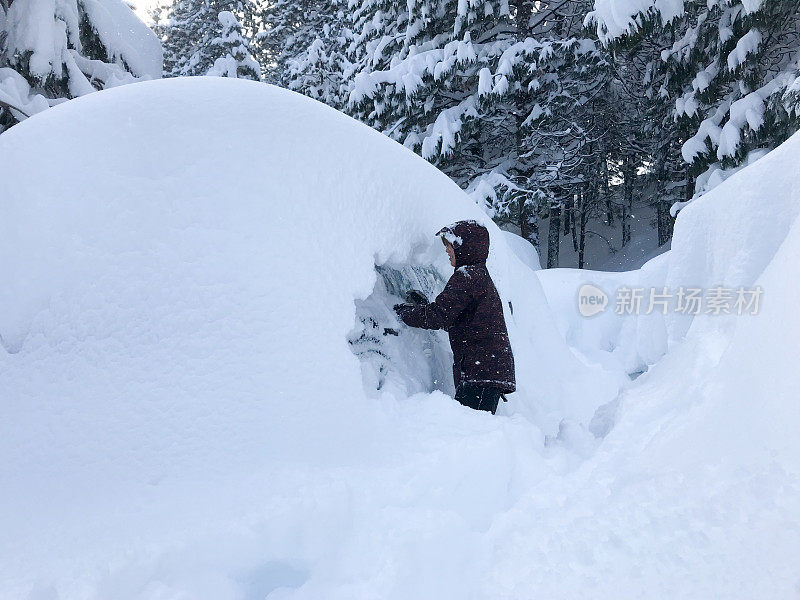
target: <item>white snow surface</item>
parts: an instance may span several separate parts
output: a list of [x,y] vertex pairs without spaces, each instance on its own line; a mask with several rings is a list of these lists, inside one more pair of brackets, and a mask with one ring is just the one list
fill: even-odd
[[504,231],[505,240],[509,247],[522,262],[532,270],[541,270],[540,258],[536,247],[530,242],[524,238],[512,232]]
[[[215,77],[144,82],[98,92],[45,111],[3,134],[1,252],[0,371],[0,481],[0,591],[9,597],[100,598],[261,598],[280,587],[297,588],[272,597],[434,597],[477,589],[490,550],[486,530],[541,472],[566,469],[575,452],[557,442],[545,449],[544,436],[557,436],[562,420],[583,433],[596,408],[616,397],[621,377],[579,360],[559,337],[537,279],[508,247],[503,234],[453,182],[412,152],[346,116],[299,95],[262,84]],[[502,297],[516,308],[506,314],[517,363],[519,390],[502,409],[503,419],[464,409],[440,391],[412,396],[367,393],[359,362],[346,341],[356,322],[356,301],[372,294],[377,263],[434,265],[447,278],[451,271],[436,231],[461,217],[481,220],[491,229],[492,249],[488,265]]]
[[[7,189],[0,210],[0,336],[0,482],[0,597],[35,599],[226,599],[481,598],[491,599],[796,598],[800,584],[800,369],[800,319],[796,267],[800,252],[800,134],[692,203],[678,214],[672,248],[633,272],[534,271],[518,259],[508,240],[446,176],[396,143],[309,99],[252,81],[198,77],[139,83],[93,94],[36,115],[0,137],[0,177]],[[514,315],[506,313],[521,388],[495,417],[462,408],[444,393],[370,393],[347,341],[360,311],[381,300],[374,264],[433,266],[446,278],[450,273],[436,230],[462,217],[480,220],[490,228],[492,247],[488,268]],[[576,293],[584,277],[606,290],[613,285],[762,285],[765,297],[759,316],[577,317]],[[648,369],[632,382],[625,374]]]
[[[800,251],[800,174],[794,166],[800,156],[800,134],[736,174],[682,210],[677,219],[671,250],[649,261],[639,271],[608,273],[562,269],[537,271],[564,338],[591,361],[635,375],[646,370],[616,400],[597,412],[589,430],[606,439],[577,473],[555,485],[564,500],[559,507],[540,497],[529,503],[537,518],[528,531],[516,530],[520,554],[526,535],[550,537],[539,545],[553,574],[536,576],[538,597],[570,598],[577,589],[594,598],[797,598],[800,585],[800,437],[800,372],[795,365],[800,352],[800,312],[794,307],[800,290],[796,274]],[[614,293],[620,286],[675,290],[679,287],[762,287],[763,296],[759,315],[680,315],[671,311],[633,317],[614,314]],[[609,310],[589,319],[579,316],[574,296],[584,283],[592,283],[611,296]],[[561,560],[572,561],[570,568],[554,568],[553,546],[559,548]],[[507,565],[507,577],[523,563]]]
[[[757,151],[748,166],[725,173],[711,190],[685,206],[678,215],[670,250],[651,259],[638,270],[618,273],[568,269],[548,269],[537,273],[556,318],[559,329],[570,345],[598,362],[607,363],[610,356],[623,362],[615,366],[629,373],[644,370],[690,338],[694,327],[702,336],[710,329],[730,333],[744,317],[682,314],[676,311],[675,297],[670,300],[667,315],[655,314],[632,317],[613,314],[615,292],[619,287],[666,288],[673,293],[680,288],[753,288],[800,216],[798,197],[800,178],[793,166],[800,155],[800,135],[797,134],[773,152]],[[595,284],[610,296],[611,303],[605,314],[585,320],[579,315],[577,303],[568,299],[584,283]],[[786,281],[789,293],[800,289],[794,281]],[[770,303],[771,292],[765,289],[763,302]],[[760,218],[748,218],[756,210]]]

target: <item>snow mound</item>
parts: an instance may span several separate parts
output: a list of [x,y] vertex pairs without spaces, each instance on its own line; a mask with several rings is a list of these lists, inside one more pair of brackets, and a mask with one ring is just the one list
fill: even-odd
[[[296,588],[299,597],[442,597],[441,592],[475,587],[483,560],[477,533],[516,498],[533,471],[565,468],[576,445],[557,436],[566,422],[583,436],[596,408],[617,396],[620,377],[579,361],[557,333],[536,275],[516,258],[503,235],[454,183],[412,152],[333,110],[296,94],[253,82],[214,77],[145,82],[99,92],[40,113],[0,137],[3,202],[0,208],[0,337],[0,481],[0,590],[11,597],[262,598],[278,588]],[[498,419],[463,409],[411,370],[388,393],[379,393],[348,342],[365,307],[381,298],[377,267],[434,269],[445,280],[451,272],[435,232],[443,225],[467,217],[489,226],[492,248],[488,264],[504,302],[520,387]],[[453,563],[433,569],[445,553]]]
[[508,231],[504,231],[506,242],[517,257],[532,270],[537,271],[541,269],[540,258],[536,247],[527,240],[518,235]]
[[[573,476],[543,483],[539,489],[557,489],[569,502],[545,499],[535,492],[516,509],[522,514],[535,511],[538,519],[527,526],[511,516],[497,560],[511,559],[496,581],[514,592],[534,586],[543,597],[559,597],[561,589],[590,589],[594,598],[797,598],[798,583],[797,557],[800,553],[800,371],[800,312],[796,307],[800,287],[796,275],[800,249],[800,133],[685,208],[678,216],[671,250],[647,263],[641,270],[624,273],[579,272],[562,269],[539,274],[565,340],[611,370],[646,370],[614,401],[597,411],[589,430],[606,437],[598,452]],[[666,315],[619,316],[610,311],[589,319],[581,318],[567,293],[590,281],[611,295],[621,286],[675,290],[681,287],[763,290],[759,313],[680,315],[671,302]],[[518,577],[530,537],[549,548],[536,577]],[[580,570],[570,571],[559,566],[579,556]],[[591,525],[586,525],[587,506],[591,512]]]
[[[683,208],[676,221],[671,250],[650,260],[638,270],[618,273],[565,269],[553,269],[537,272],[562,335],[570,345],[611,369],[621,369],[629,373],[645,370],[659,360],[670,348],[677,347],[694,329],[700,337],[710,330],[730,333],[742,319],[733,308],[738,289],[753,290],[758,288],[758,279],[773,259],[800,215],[797,191],[800,187],[800,174],[795,167],[800,151],[800,134],[796,134],[782,145],[745,168],[739,170],[715,188]],[[696,314],[678,311],[676,294],[681,288],[708,291],[718,288],[730,292],[730,314],[708,314],[704,307]],[[671,294],[665,315],[658,310],[636,316],[614,314],[615,291],[623,287],[643,289],[642,313],[648,308],[647,298],[651,288]],[[587,320],[580,315],[577,304],[572,297],[583,283],[594,283],[609,295],[611,302],[605,313]],[[771,292],[763,288],[762,304],[771,302]]]

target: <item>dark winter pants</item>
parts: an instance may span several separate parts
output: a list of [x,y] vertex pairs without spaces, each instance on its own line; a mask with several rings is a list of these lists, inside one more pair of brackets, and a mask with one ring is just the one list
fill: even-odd
[[454,398],[463,405],[473,409],[487,411],[495,414],[502,391],[501,389],[490,387],[484,387],[468,383],[462,383],[458,387]]

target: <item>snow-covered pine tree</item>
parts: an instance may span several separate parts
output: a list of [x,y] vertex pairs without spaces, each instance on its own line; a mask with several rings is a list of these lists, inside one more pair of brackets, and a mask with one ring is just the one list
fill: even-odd
[[614,213],[618,216],[620,225],[620,248],[624,248],[632,240],[632,221],[635,209],[638,213],[640,207],[652,204],[651,196],[644,191],[648,179],[639,175],[644,164],[650,162],[650,141],[653,136],[653,123],[650,117],[648,99],[642,95],[635,72],[627,62],[617,60],[612,63],[609,58],[609,63],[613,69],[613,80],[606,91],[606,133],[603,138],[603,144],[606,154],[604,164],[606,171],[603,181],[607,222],[611,226]]
[[344,108],[347,97],[345,78],[350,69],[346,55],[347,47],[352,38],[352,32],[348,26],[350,21],[347,3],[343,0],[276,0],[266,11],[266,19],[269,25],[268,36],[272,38],[275,45],[276,82],[284,86],[340,109]]
[[[557,266],[560,237],[571,233],[579,267],[583,266],[587,236],[596,234],[588,224],[602,215],[602,205],[610,200],[603,192],[607,187],[606,144],[609,129],[608,88],[612,77],[604,51],[585,35],[582,25],[582,9],[588,2],[539,2],[532,7],[521,1],[511,6],[517,41],[502,52],[483,73],[484,81],[485,105],[495,102],[505,103],[512,117],[506,125],[515,132],[509,153],[515,160],[500,167],[511,185],[495,186],[492,204],[500,217],[516,215],[515,223],[523,234],[536,228],[538,218],[548,218],[548,266]],[[613,220],[613,210],[606,210],[606,216]],[[496,169],[490,176],[496,178],[499,173]]]
[[[786,139],[798,127],[796,98],[790,90],[796,80],[800,55],[800,11],[795,0],[685,0],[681,2],[661,3],[648,0],[635,6],[621,0],[610,0],[596,6],[588,21],[597,27],[601,39],[612,48],[623,49],[628,53],[640,51],[642,43],[655,43],[662,48],[647,67],[644,83],[653,91],[652,96],[667,105],[679,127],[678,136],[669,136],[669,143],[680,143],[682,158],[691,164],[690,177],[697,176],[696,192],[701,193],[723,180],[731,169],[745,164]],[[660,168],[667,170],[674,166],[673,161],[664,160]],[[693,185],[688,180],[686,196],[691,196]]]
[[359,5],[353,13],[355,33],[349,56],[353,67],[349,109],[352,114],[422,154],[458,182],[499,221],[515,226],[524,237],[537,242],[539,217],[550,216],[551,264],[556,263],[561,227],[573,234],[581,264],[587,235],[593,234],[586,224],[600,212],[604,152],[600,145],[608,120],[603,118],[604,90],[611,79],[604,51],[584,35],[582,20],[590,2],[534,2],[446,1],[408,2],[372,0]]
[[688,166],[681,156],[681,145],[690,134],[685,122],[675,119],[674,104],[664,80],[658,74],[664,48],[672,44],[670,31],[651,27],[647,35],[641,35],[633,47],[612,43],[610,62],[613,68],[618,99],[611,113],[615,120],[610,142],[619,148],[618,159],[621,165],[617,175],[624,182],[622,192],[623,244],[630,240],[630,218],[633,208],[632,192],[637,185],[641,188],[639,195],[655,213],[654,222],[659,247],[671,238],[673,220],[670,214],[670,207],[692,193],[691,177]]
[[537,51],[547,52],[550,46],[529,38],[533,3],[523,0],[514,3],[485,1],[459,2],[442,0],[421,2],[364,2],[354,13],[354,37],[349,56],[353,67],[349,110],[356,116],[417,151],[437,165],[463,187],[499,221],[515,225],[523,236],[536,242],[537,212],[546,197],[539,188],[528,186],[529,171],[541,165],[541,152],[528,153],[524,146],[523,123],[533,108],[528,90],[513,71],[527,72]]
[[154,29],[162,38],[164,50],[164,66],[165,76],[204,75],[211,66],[216,57],[212,54],[211,42],[216,36],[219,25],[217,15],[230,4],[225,0],[213,0],[209,3],[204,0],[171,0],[158,7],[154,12]]
[[0,132],[23,119],[54,104],[101,89],[144,79],[161,77],[162,68],[162,48],[157,36],[120,0],[0,0]]
[[481,79],[481,71],[506,48],[516,41],[507,1],[475,0],[468,2],[453,0],[367,0],[356,7],[353,16],[354,39],[349,49],[352,77],[349,99],[349,112],[433,161],[465,188],[476,176],[491,171],[505,156],[503,144],[489,141],[483,134],[497,132],[496,128],[484,126],[481,100],[493,83]]
[[[261,68],[250,49],[250,36],[242,34],[241,23],[257,23],[260,10],[257,0],[177,0],[161,7],[154,13],[155,30],[162,38],[164,46],[164,58],[165,74],[169,76],[190,76],[222,73],[221,69],[214,69],[217,59],[230,57],[238,61],[231,52],[235,50],[242,59],[243,73],[256,72],[261,78]],[[234,21],[220,15],[224,11],[234,16]]]
[[[683,190],[664,178],[675,176],[674,161],[680,161],[678,125],[656,92],[651,98],[642,92],[640,73],[647,61],[609,60],[609,53],[582,24],[594,0],[515,1],[510,2],[435,0],[364,0],[335,13],[318,4],[276,3],[271,14],[270,32],[283,31],[280,82],[340,108],[417,151],[465,188],[495,218],[536,243],[540,221],[548,223],[548,264],[557,265],[559,241],[570,235],[580,265],[584,261],[587,238],[601,235],[595,223],[620,224],[622,244],[630,242],[634,193],[657,178],[638,175],[650,169],[665,180],[658,198],[660,236],[669,236],[668,197],[678,199]],[[303,23],[319,21],[319,26],[304,28]],[[342,103],[342,90],[346,90],[348,102]],[[346,56],[340,51],[347,42]]]
[[531,184],[539,186],[549,199],[548,244],[548,266],[558,266],[557,231],[571,235],[573,248],[578,256],[578,268],[584,268],[587,236],[597,235],[589,223],[604,218],[612,223],[614,212],[608,208],[609,199],[604,195],[608,187],[608,172],[607,163],[615,124],[611,119],[612,108],[610,92],[611,78],[604,55],[594,42],[585,38],[576,30],[576,35],[554,43],[552,53],[542,57],[538,63],[544,74],[533,79],[527,86],[534,91],[535,106],[540,107],[525,124],[526,146],[532,150],[545,146],[552,149],[544,158],[544,169],[536,169],[531,174]]
[[212,41],[212,45],[217,46],[219,55],[206,75],[249,79],[260,81],[261,77],[261,68],[259,64],[253,57],[250,50],[249,43],[242,35],[242,27],[234,14],[229,11],[221,11],[218,16],[222,29],[221,35]]
[[[676,116],[695,127],[696,133],[682,145],[683,158],[692,164],[694,174],[698,174],[698,191],[702,192],[716,184],[711,178],[719,179],[725,169],[746,164],[756,152],[762,154],[787,139],[798,128],[790,113],[798,108],[785,93],[795,79],[800,59],[800,9],[794,0],[743,0],[726,4],[718,1],[710,7],[689,6],[695,24],[673,46],[666,57],[667,72],[677,72],[688,64],[694,64],[703,70],[689,68],[684,80],[683,95],[676,100]],[[692,59],[692,52],[700,47],[701,64]],[[697,43],[689,37],[697,30]]]

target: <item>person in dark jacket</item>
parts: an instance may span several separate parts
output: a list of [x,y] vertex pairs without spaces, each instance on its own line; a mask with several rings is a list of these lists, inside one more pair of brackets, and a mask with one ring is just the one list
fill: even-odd
[[513,355],[508,336],[501,300],[485,265],[489,251],[489,234],[487,229],[475,221],[460,221],[440,230],[437,234],[443,241],[455,271],[442,292],[431,302],[416,306],[409,304],[396,305],[395,309],[403,322],[410,326],[428,329],[442,329],[448,332],[454,359],[453,374],[457,401],[471,408],[495,413],[501,394],[513,392],[516,388]]

